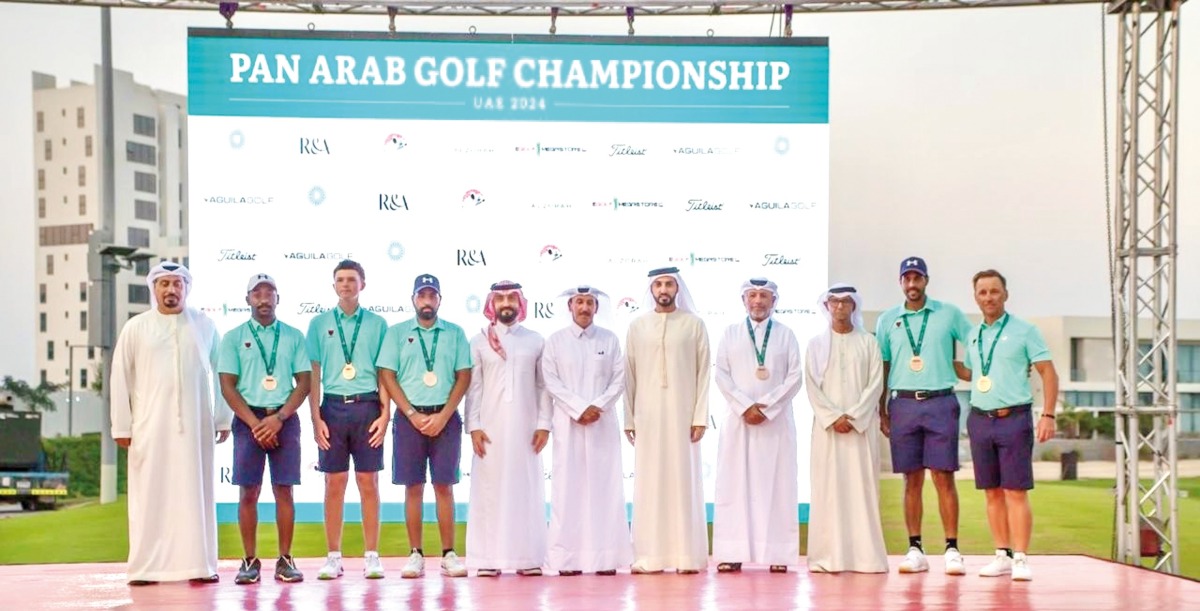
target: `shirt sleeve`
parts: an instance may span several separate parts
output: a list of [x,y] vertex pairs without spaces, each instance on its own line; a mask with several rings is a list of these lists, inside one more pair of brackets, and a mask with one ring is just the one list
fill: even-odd
[[386,330],[375,364],[377,368],[399,371],[399,364],[400,360],[399,349],[400,344],[399,339],[399,325],[394,325]]
[[1037,327],[1031,324],[1025,335],[1025,345],[1026,355],[1030,362],[1034,363],[1051,360],[1052,357],[1041,332]]
[[975,357],[975,351],[978,349],[975,343],[977,340],[977,336],[969,335],[967,340],[964,343],[964,354],[963,363],[966,368],[973,370],[974,368],[973,362]]
[[306,348],[308,359],[312,362],[323,363],[322,344],[320,334],[320,328],[319,324],[320,316],[316,316],[310,322],[306,339]]
[[292,353],[292,369],[293,373],[312,372],[311,361],[308,357],[303,334],[297,329],[289,330],[294,342]]
[[876,329],[875,333],[877,342],[880,348],[882,361],[886,363],[890,361],[891,357],[890,352],[890,327],[892,321],[886,312],[877,319]]
[[961,309],[954,307],[954,333],[957,339],[964,347],[968,347],[968,343],[973,327]]
[[218,355],[217,370],[218,374],[227,374],[240,375],[240,360],[237,348],[238,338],[236,328],[224,336],[221,341]]
[[474,365],[471,345],[461,327],[456,327],[456,339],[455,372],[474,368]]

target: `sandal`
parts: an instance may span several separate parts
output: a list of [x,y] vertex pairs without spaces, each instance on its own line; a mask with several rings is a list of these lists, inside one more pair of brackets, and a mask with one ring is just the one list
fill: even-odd
[[739,562],[724,562],[717,565],[717,569],[719,573],[725,573],[740,572],[743,564]]
[[771,565],[769,569],[770,573],[787,573],[789,568],[785,565]]
[[577,576],[582,574],[582,571],[576,570],[567,570],[565,571],[559,571],[559,575],[564,577],[571,576]]

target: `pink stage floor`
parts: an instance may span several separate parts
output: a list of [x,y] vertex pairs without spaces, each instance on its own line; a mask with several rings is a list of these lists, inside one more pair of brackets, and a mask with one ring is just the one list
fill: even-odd
[[202,586],[178,583],[131,588],[126,585],[123,564],[28,565],[0,566],[0,609],[208,609],[231,610],[270,609],[367,609],[592,610],[647,609],[667,611],[690,609],[748,610],[785,609],[961,609],[974,611],[1038,609],[1129,610],[1200,610],[1200,583],[1084,556],[1032,556],[1034,582],[1015,583],[1006,578],[981,578],[974,574],[989,559],[969,556],[967,577],[944,576],[939,556],[931,558],[931,573],[904,576],[895,572],[900,557],[891,558],[892,572],[886,575],[828,575],[794,571],[784,575],[770,574],[765,567],[746,567],[741,574],[717,574],[714,566],[701,575],[646,575],[521,577],[507,573],[498,578],[445,579],[439,575],[436,560],[428,559],[426,577],[410,581],[399,577],[403,558],[384,558],[387,579],[368,581],[361,576],[361,559],[346,559],[346,576],[327,583],[314,578],[322,559],[301,559],[297,564],[307,577],[303,584],[280,584],[267,577],[260,585],[235,586],[236,561],[221,561],[221,584]]

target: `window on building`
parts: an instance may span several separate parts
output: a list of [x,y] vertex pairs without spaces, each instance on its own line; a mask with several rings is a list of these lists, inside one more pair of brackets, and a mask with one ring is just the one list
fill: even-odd
[[87,388],[88,384],[88,373],[86,368],[81,368],[79,371],[79,384],[80,388]]
[[80,331],[87,331],[87,312],[88,311],[84,310],[80,312]]
[[155,174],[140,172],[135,172],[134,188],[136,191],[155,194],[157,193],[157,178]]
[[37,169],[37,186],[38,190],[45,190],[45,182],[46,184],[45,175],[45,169]]
[[40,384],[45,386],[48,382],[47,381],[47,372],[45,369],[41,369],[43,370],[40,370]]
[[45,125],[44,112],[39,110],[36,114],[36,131],[39,133],[44,132]]
[[143,259],[134,262],[134,273],[139,276],[144,276],[148,275],[150,268],[150,264],[149,260]]
[[93,137],[89,135],[85,137],[85,157],[93,157]]
[[135,134],[151,137],[156,137],[156,118],[135,114],[133,116],[133,129]]
[[47,275],[53,275],[54,271],[54,261],[53,254],[46,254],[46,271]]
[[44,160],[48,161],[52,160],[52,150],[53,148],[51,139],[45,139],[44,142]]
[[87,213],[86,195],[81,193],[78,197],[79,213],[81,216],[85,216]]
[[81,164],[78,168],[78,186],[86,186],[86,167]]
[[38,218],[45,218],[46,214],[46,199],[43,197],[38,197]]
[[45,333],[47,330],[48,323],[47,318],[47,313],[43,312],[39,314],[39,331]]
[[80,302],[87,302],[87,290],[88,286],[86,281],[81,281],[79,284],[79,290]]
[[39,246],[53,246],[87,244],[92,227],[91,223],[81,223],[79,224],[44,226],[38,228]]
[[153,166],[157,166],[156,147],[131,141],[127,141],[126,146],[126,153],[127,161],[135,163],[140,163]]
[[128,302],[132,304],[150,304],[150,291],[149,287],[143,284],[132,284],[128,286]]
[[47,341],[47,360],[54,360],[55,356],[55,345],[53,340],[49,340],[51,341]]
[[182,265],[190,269],[190,265],[189,261],[190,257],[186,256],[184,256],[182,261]]
[[95,351],[94,347],[90,346],[87,349],[87,357],[90,361],[95,359]]
[[85,109],[82,107],[77,107],[77,127],[81,128],[85,127]]
[[47,299],[47,286],[44,282],[39,285],[39,303],[45,304]]
[[129,227],[127,231],[127,245],[138,248],[148,248],[150,244],[150,233],[148,229],[133,227]]
[[144,200],[135,200],[135,218],[139,220],[154,221],[158,221],[158,214],[157,210],[158,206],[157,202]]

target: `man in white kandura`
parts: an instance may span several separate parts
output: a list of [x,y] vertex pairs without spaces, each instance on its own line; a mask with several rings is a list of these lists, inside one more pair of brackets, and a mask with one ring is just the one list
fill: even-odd
[[821,310],[830,322],[830,328],[810,341],[806,356],[807,391],[814,413],[811,449],[811,506],[808,535],[808,564],[810,572],[839,572],[886,573],[888,569],[879,505],[879,472],[880,468],[878,403],[883,383],[883,368],[880,349],[874,336],[864,330],[860,297],[853,287],[836,283],[821,298]]
[[492,285],[483,312],[491,324],[471,341],[473,369],[466,401],[466,427],[471,437],[474,454],[471,472],[466,544],[468,564],[477,568],[477,577],[498,576],[503,569],[514,569],[522,576],[540,576],[546,553],[545,486],[540,453],[547,443],[551,424],[551,404],[540,373],[544,338],[521,325],[528,309],[520,284],[504,281]]
[[214,372],[221,340],[213,322],[202,313],[185,305],[191,285],[191,275],[186,267],[165,260],[147,274],[153,308],[128,320],[115,344],[110,382],[112,427],[111,433],[117,444],[129,450],[128,487],[129,551],[127,574],[130,586],[188,579],[196,583],[217,583],[217,538],[214,491],[214,443],[224,442],[230,434],[233,413],[223,401]]
[[634,562],[630,569],[634,574],[657,573],[671,567],[684,574],[695,574],[706,568],[708,559],[707,523],[703,497],[700,443],[707,427],[710,359],[709,341],[703,320],[695,313],[692,299],[676,267],[651,270],[645,303],[654,309],[632,321],[627,333],[625,417],[625,434],[635,449],[633,530]]
[[738,572],[744,562],[770,565],[771,573],[784,573],[799,560],[797,441],[792,399],[800,391],[803,376],[799,345],[792,331],[772,316],[778,293],[777,284],[764,278],[753,278],[742,284],[742,299],[748,317],[728,327],[718,347],[715,380],[729,407],[719,438],[713,530],[713,555],[719,572]]
[[624,390],[625,371],[618,338],[613,332],[593,323],[605,293],[593,287],[579,286],[566,291],[558,297],[566,299],[573,323],[549,336],[542,358],[542,373],[554,407],[552,429],[554,435],[551,515],[548,540],[547,566],[565,576],[578,575],[585,571],[614,576],[618,567],[628,566],[633,558],[623,490],[619,421],[614,406]]

